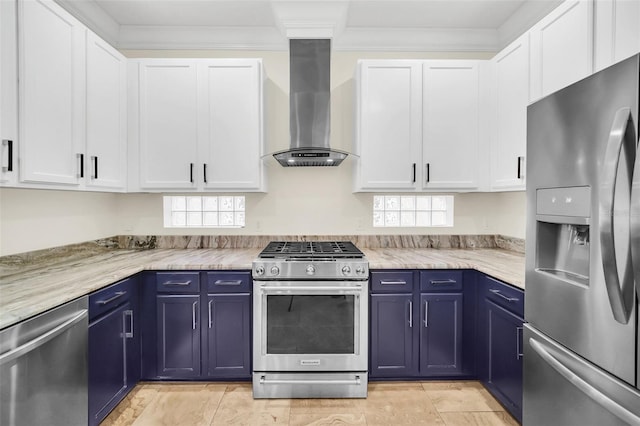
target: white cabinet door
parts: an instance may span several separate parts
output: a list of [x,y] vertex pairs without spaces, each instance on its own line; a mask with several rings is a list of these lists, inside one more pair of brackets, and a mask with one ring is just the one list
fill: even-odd
[[422,188],[427,189],[473,189],[478,187],[479,160],[479,70],[477,61],[438,61],[425,61],[423,71],[423,127]]
[[640,51],[640,0],[595,0],[595,71],[600,70],[624,59]]
[[357,164],[355,190],[415,190],[421,168],[418,163],[421,157],[422,97],[422,62],[409,60],[365,60],[358,64],[356,136],[356,152],[360,157]]
[[492,190],[525,190],[524,170],[527,132],[526,124],[529,95],[529,34],[527,33],[512,43],[498,54],[493,60],[495,99],[494,131],[492,139],[491,182]]
[[204,96],[204,103],[200,112],[201,122],[205,127],[198,154],[201,170],[200,177],[205,188],[220,190],[260,190],[263,185],[263,166],[261,158],[263,150],[262,95],[262,73],[260,59],[216,59],[202,64],[201,73],[200,91]]
[[86,56],[87,62],[86,148],[89,175],[85,185],[89,186],[116,189],[124,189],[126,178],[126,58],[102,40],[92,33],[88,31]]
[[197,66],[195,61],[179,60],[145,60],[140,62],[139,85],[139,123],[140,187],[145,188],[172,189],[196,189],[196,171],[198,132],[197,122],[198,106],[197,79]]
[[534,26],[531,31],[531,89],[532,101],[541,98],[573,83],[591,74],[593,69],[593,2],[581,0],[564,2]]
[[16,182],[18,160],[17,145],[17,107],[17,45],[15,2],[5,1],[0,1],[0,186],[13,186]]
[[84,172],[80,159],[83,154],[84,106],[84,27],[69,14],[51,0],[19,1],[19,47],[20,151],[20,171],[21,181],[78,185]]

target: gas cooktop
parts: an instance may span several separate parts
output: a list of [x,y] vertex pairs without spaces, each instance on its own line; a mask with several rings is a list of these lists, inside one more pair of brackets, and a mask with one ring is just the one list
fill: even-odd
[[253,279],[268,280],[291,280],[300,279],[309,280],[313,279],[334,280],[342,279],[357,280],[368,280],[368,262],[363,253],[351,242],[318,241],[318,242],[303,241],[285,242],[275,241],[269,243],[253,262]]
[[349,258],[356,259],[363,258],[364,254],[351,242],[333,242],[329,241],[315,242],[303,242],[299,241],[291,242],[279,242],[275,241],[269,243],[265,249],[259,254],[259,258],[266,259],[293,259],[300,258],[304,259],[321,258],[336,258],[344,259]]

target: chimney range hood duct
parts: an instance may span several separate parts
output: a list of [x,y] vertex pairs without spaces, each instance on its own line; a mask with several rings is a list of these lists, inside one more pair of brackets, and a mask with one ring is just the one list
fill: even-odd
[[274,158],[283,166],[337,166],[347,157],[348,153],[330,149],[329,143],[330,135],[330,39],[290,39],[290,149],[274,153]]

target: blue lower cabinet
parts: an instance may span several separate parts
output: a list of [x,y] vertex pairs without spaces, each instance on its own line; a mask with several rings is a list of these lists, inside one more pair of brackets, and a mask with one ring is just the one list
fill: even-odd
[[370,371],[371,377],[389,377],[398,378],[416,376],[417,368],[415,361],[413,303],[413,294],[408,294],[375,294],[371,296],[370,356],[371,356]]
[[486,385],[493,394],[508,410],[518,421],[522,421],[523,371],[523,362],[522,358],[523,344],[522,339],[523,319],[491,301],[487,299],[488,343],[488,375]]
[[89,393],[88,398],[89,424],[93,426],[101,422],[138,382],[140,373],[139,331],[136,327],[137,303],[137,282],[135,278],[131,278],[89,295],[89,318],[88,348],[89,368],[88,375]]
[[199,377],[201,372],[200,339],[200,297],[196,295],[159,295],[157,299],[157,371],[159,378],[170,379],[178,379]]
[[215,295],[209,294],[207,298],[207,305],[205,319],[207,350],[207,376],[217,378],[249,378],[251,374],[251,298],[250,294],[219,294]]
[[420,300],[420,319],[419,323],[420,331],[420,375],[425,376],[454,376],[462,373],[463,323],[463,293],[435,293],[433,294],[422,294]]

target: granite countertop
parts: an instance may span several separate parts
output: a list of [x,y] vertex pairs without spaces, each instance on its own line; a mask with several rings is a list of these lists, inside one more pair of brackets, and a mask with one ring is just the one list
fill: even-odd
[[[252,262],[260,252],[260,248],[240,249],[168,249],[136,250],[116,249],[84,257],[77,256],[70,260],[61,260],[23,267],[0,267],[0,329],[4,328],[76,298],[83,296],[144,270],[250,270]],[[363,248],[370,263],[370,269],[476,269],[515,286],[524,288],[524,255],[500,249],[431,249],[409,248]]]

